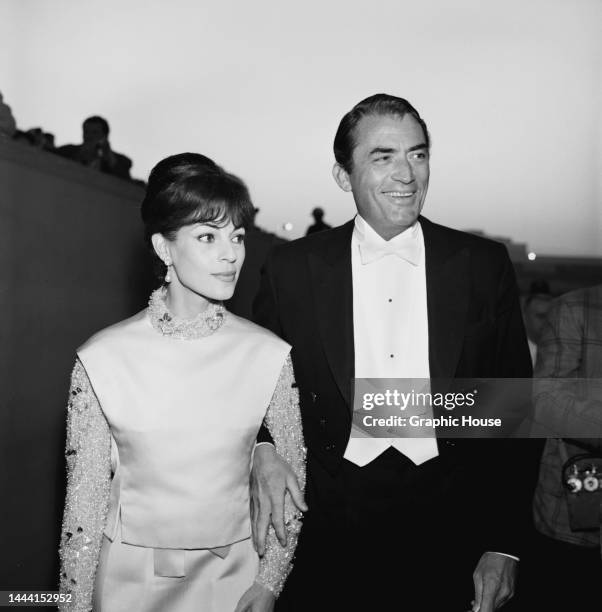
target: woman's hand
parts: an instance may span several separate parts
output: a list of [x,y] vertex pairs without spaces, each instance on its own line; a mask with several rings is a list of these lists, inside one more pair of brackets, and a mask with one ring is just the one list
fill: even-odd
[[275,596],[270,590],[255,582],[242,596],[234,612],[273,612],[275,603]]

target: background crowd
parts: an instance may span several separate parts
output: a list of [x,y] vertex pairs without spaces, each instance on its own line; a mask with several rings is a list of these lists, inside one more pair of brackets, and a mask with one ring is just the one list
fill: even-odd
[[91,116],[84,120],[82,126],[82,142],[78,144],[68,144],[57,147],[55,143],[55,135],[45,131],[40,127],[35,127],[24,130],[18,128],[11,107],[5,103],[0,92],[0,136],[62,157],[103,173],[123,179],[135,181],[144,185],[144,182],[131,178],[130,171],[132,164],[132,160],[126,156],[112,150],[109,139],[110,127],[107,120],[99,116]]

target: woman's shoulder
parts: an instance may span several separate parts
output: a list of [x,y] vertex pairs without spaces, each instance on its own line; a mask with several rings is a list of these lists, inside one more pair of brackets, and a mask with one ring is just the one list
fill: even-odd
[[137,335],[148,327],[149,327],[146,308],[130,317],[120,321],[98,331],[85,341],[77,350],[78,354],[99,346],[108,346],[122,341],[133,335]]
[[271,345],[276,348],[280,348],[283,350],[290,351],[291,346],[271,331],[242,317],[232,314],[234,313],[228,312],[227,319],[227,328],[233,333],[244,335],[251,339]]

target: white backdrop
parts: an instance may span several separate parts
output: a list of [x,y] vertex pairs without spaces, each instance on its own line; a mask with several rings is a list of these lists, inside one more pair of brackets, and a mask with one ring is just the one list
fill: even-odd
[[431,185],[424,212],[433,220],[460,228],[477,228],[525,243],[538,254],[602,256],[602,2],[598,0],[381,0],[376,3],[354,0],[256,1],[157,0],[1,0],[0,5],[0,87],[22,130],[38,125],[56,134],[57,144],[80,142],[82,118],[96,113],[105,116],[111,124],[113,148],[134,158],[133,175],[145,179],[153,164],[166,155],[187,150],[205,153],[247,181],[260,211],[259,224],[275,231],[287,220],[295,224],[290,236],[300,236],[311,221],[309,211],[317,204],[327,209],[326,221],[339,224],[353,215],[352,197],[339,191],[331,177],[333,136],[341,116],[360,99],[380,91],[408,97],[427,121],[433,138]]

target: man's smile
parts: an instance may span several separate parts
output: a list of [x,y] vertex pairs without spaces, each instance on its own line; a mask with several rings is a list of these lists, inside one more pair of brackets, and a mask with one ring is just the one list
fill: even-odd
[[384,191],[382,193],[387,196],[394,198],[409,198],[415,195],[417,191],[413,190],[415,191]]

